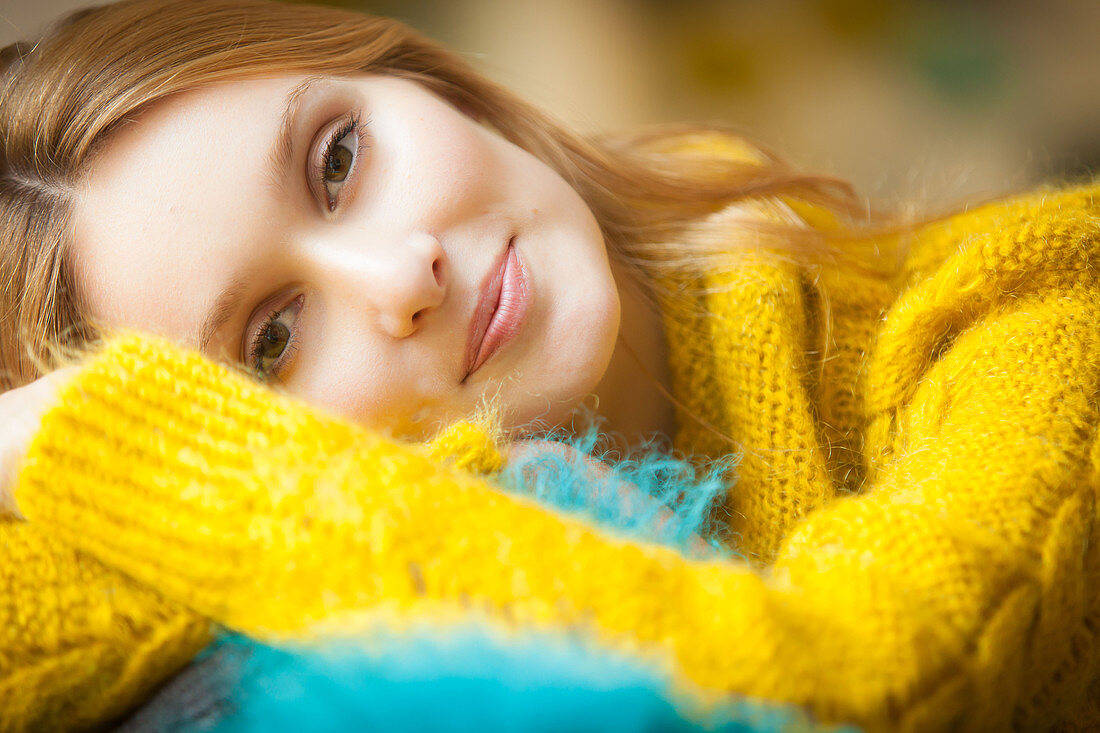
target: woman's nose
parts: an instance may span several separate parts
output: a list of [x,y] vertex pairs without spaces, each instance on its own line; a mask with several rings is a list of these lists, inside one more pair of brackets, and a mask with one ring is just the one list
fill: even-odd
[[338,261],[334,267],[341,276],[343,292],[337,297],[347,298],[349,303],[362,303],[377,314],[379,329],[395,338],[406,338],[418,331],[427,314],[442,303],[446,294],[447,266],[446,253],[437,239],[426,233],[417,233],[372,246],[342,247],[334,256]]
[[388,276],[380,285],[378,309],[383,330],[396,338],[404,338],[413,334],[419,327],[425,315],[442,303],[445,295],[444,251],[436,238],[427,234],[409,236],[389,260],[393,271],[384,274]]

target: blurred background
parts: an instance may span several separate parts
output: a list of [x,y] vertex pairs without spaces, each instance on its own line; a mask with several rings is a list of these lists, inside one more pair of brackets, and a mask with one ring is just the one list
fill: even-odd
[[[725,122],[764,142],[801,167],[845,177],[874,200],[940,204],[966,197],[1006,192],[1051,179],[1079,179],[1100,168],[1100,1],[1082,0],[332,0],[335,4],[398,17],[460,52],[485,73],[539,103],[584,131],[672,121]],[[87,4],[78,0],[0,0],[0,44],[32,36],[61,12]]]

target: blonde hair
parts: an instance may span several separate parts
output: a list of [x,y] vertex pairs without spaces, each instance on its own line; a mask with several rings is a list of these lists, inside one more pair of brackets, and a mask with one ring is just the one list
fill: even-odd
[[[845,183],[832,178],[799,173],[756,144],[757,162],[706,153],[704,147],[676,143],[715,136],[740,145],[733,134],[713,127],[673,128],[615,137],[582,139],[547,114],[479,75],[458,56],[396,21],[337,9],[253,0],[127,0],[74,13],[33,46],[18,43],[4,50],[0,62],[0,314],[0,391],[32,381],[56,363],[58,350],[83,346],[98,335],[78,302],[66,255],[71,233],[71,212],[79,181],[113,130],[140,110],[170,95],[218,82],[264,76],[299,74],[333,76],[378,72],[414,80],[469,113],[548,164],[573,185],[598,218],[611,255],[652,288],[667,274],[701,264],[730,249],[729,220],[707,218],[736,201],[783,198],[811,202],[836,214],[848,231],[879,225]],[[880,265],[812,229],[776,222],[751,221],[752,240],[800,261],[838,258],[873,271]]]

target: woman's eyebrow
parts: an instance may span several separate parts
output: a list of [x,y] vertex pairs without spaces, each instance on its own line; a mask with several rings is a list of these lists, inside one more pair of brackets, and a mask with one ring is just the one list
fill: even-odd
[[324,78],[315,76],[307,78],[290,90],[285,98],[284,107],[275,141],[268,153],[265,170],[270,183],[277,191],[286,179],[286,172],[292,162],[294,135],[294,121],[304,95],[317,83]]
[[207,317],[198,330],[196,341],[200,352],[206,353],[210,342],[217,333],[231,318],[238,310],[258,267],[252,267],[231,277],[229,281],[218,294]]

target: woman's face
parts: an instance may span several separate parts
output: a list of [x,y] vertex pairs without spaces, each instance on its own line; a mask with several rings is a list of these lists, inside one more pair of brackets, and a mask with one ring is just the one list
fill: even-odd
[[611,357],[619,325],[619,299],[598,224],[578,194],[549,167],[414,82],[385,76],[326,79],[278,78],[220,84],[162,101],[116,132],[94,164],[76,207],[73,259],[80,294],[93,315],[110,326],[141,328],[249,366],[311,402],[368,425],[423,438],[443,422],[471,414],[484,395],[501,394],[511,428],[539,419],[556,426],[599,381]]

